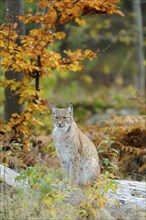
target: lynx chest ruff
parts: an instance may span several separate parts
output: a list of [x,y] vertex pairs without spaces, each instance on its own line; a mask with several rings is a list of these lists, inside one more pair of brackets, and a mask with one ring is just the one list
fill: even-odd
[[68,140],[67,142],[66,137],[66,130],[59,128],[54,128],[53,131],[53,136],[54,140],[57,153],[60,159],[61,160],[67,162],[65,163],[69,163],[71,158],[69,146]]

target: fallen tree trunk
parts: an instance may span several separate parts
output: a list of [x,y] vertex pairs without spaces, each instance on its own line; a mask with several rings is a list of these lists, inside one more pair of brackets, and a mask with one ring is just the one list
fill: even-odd
[[128,180],[120,180],[116,181],[118,182],[117,192],[115,193],[108,193],[108,196],[111,198],[115,198],[119,203],[119,205],[111,204],[113,203],[108,203],[107,208],[111,215],[115,217],[115,219],[125,220],[134,219],[140,220],[142,219],[146,219],[146,184],[145,182],[141,182]]
[[[146,218],[146,184],[145,182],[141,182],[128,180],[114,180],[118,183],[117,192],[115,193],[111,192],[107,194],[107,198],[110,198],[108,203],[105,208],[101,210],[96,219],[103,220],[135,220],[145,220]],[[14,179],[20,175],[16,172],[2,165],[0,165],[0,180],[7,184],[8,185],[18,189],[18,188],[22,188],[30,186],[25,182],[18,182]],[[74,204],[74,200],[77,207],[80,203],[83,192],[82,189],[77,189],[76,191],[69,194],[65,200],[65,204],[66,203]]]
[[9,186],[17,188],[24,188],[24,186],[28,186],[28,184],[22,181],[18,182],[17,180],[16,182],[16,177],[20,176],[18,175],[20,174],[7,167],[0,164],[0,181],[3,182],[4,182]]

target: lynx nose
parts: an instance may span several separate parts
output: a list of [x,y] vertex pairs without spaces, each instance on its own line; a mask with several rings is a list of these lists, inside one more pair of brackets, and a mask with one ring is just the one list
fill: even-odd
[[60,123],[59,122],[58,127],[62,127],[64,126]]

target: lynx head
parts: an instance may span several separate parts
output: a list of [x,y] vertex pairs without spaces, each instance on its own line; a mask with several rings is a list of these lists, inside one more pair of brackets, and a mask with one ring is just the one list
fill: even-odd
[[72,125],[73,119],[73,107],[71,103],[67,108],[56,108],[54,104],[52,102],[50,108],[51,106],[52,116],[52,120],[54,128],[57,128],[62,129],[67,131],[70,127],[71,123]]

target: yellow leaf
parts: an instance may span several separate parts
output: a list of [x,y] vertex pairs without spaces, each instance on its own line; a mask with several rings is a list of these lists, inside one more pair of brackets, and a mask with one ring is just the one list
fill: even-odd
[[19,116],[18,113],[14,113],[13,112],[12,117],[18,117]]
[[11,126],[9,125],[5,125],[5,130],[8,132],[12,130]]
[[21,123],[26,126],[29,124],[27,123],[29,122],[25,121]]
[[26,98],[22,97],[19,99],[19,104],[20,104],[24,103],[25,99]]
[[27,111],[24,115],[27,120],[31,118],[29,117],[33,116],[28,112]]
[[40,45],[44,47],[45,45],[46,47],[46,42],[45,41],[41,41],[40,44]]
[[67,33],[62,32],[58,32],[53,35],[57,38],[55,39],[61,40],[65,38],[66,34]]
[[79,25],[81,26],[87,23],[86,22],[84,19],[80,18],[75,18],[75,22]]
[[[9,164],[7,163],[2,163],[3,166],[8,167],[9,167]],[[1,178],[0,180],[3,181],[5,181],[5,179]]]

